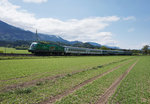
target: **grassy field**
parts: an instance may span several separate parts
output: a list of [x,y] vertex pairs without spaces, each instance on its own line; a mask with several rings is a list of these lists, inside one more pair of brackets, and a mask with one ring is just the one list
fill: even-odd
[[3,53],[12,53],[25,54],[30,54],[32,53],[28,52],[28,50],[17,50],[14,48],[12,48],[0,47],[0,52]]
[[91,104],[95,104],[101,94],[103,94],[106,89],[122,74],[132,63],[132,62],[128,64],[124,66],[123,66],[115,71],[112,72],[104,76],[103,77],[96,80],[91,83],[88,84],[82,88],[78,90],[74,93],[70,95],[65,97],[61,100],[55,103],[58,104],[64,104],[68,103],[68,104],[72,103],[72,102],[77,104],[77,103],[81,104],[85,104],[89,103]]
[[137,64],[129,74],[122,82],[116,91],[114,95],[110,98],[109,103],[112,104],[117,104],[115,103],[124,104],[128,103],[133,104],[150,104],[150,57],[146,56],[148,57],[141,57],[139,62]]
[[[129,85],[134,79],[131,73],[139,73],[140,69],[140,65],[146,72],[140,75],[139,74],[135,77],[142,76],[147,72],[147,75],[142,79],[138,78],[135,80],[143,81],[147,77],[145,84],[149,85],[148,75],[149,69],[148,61],[150,57],[146,58],[147,57],[127,56],[76,56],[78,57],[73,56],[65,57],[61,57],[26,57],[18,59],[19,58],[1,58],[0,63],[0,103],[3,104],[21,103],[22,104],[26,103],[28,104],[39,103],[43,103],[45,104],[49,102],[53,103],[64,104],[79,104],[96,103],[99,98],[112,83],[121,75],[138,59],[140,60],[131,72],[121,83],[116,91],[118,96],[116,96],[116,92],[109,100],[110,104],[111,102],[115,103],[119,101],[123,92],[124,93],[123,89],[128,91],[126,86],[122,87],[127,81]],[[141,92],[145,92],[142,97],[144,103],[149,103],[149,93],[150,87],[147,86],[145,90],[144,88]],[[147,65],[147,68],[144,69],[141,64]],[[124,100],[123,103],[127,103]],[[143,86],[138,88],[143,88]],[[130,101],[133,102],[135,101]]]

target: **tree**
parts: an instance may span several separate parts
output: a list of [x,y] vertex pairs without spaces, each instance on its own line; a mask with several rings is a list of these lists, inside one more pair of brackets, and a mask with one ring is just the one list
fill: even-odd
[[134,50],[129,50],[127,51],[132,51],[133,55],[141,55],[142,53],[142,51],[140,50],[132,49]]
[[143,54],[147,54],[145,55],[150,54],[149,45],[145,45],[142,49],[143,50]]
[[104,50],[110,50],[110,49],[104,46],[102,46],[101,49]]

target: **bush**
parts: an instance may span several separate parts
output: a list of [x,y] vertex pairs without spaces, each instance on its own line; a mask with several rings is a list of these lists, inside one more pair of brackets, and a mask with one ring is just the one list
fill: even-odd
[[0,53],[2,53],[4,52],[0,50]]

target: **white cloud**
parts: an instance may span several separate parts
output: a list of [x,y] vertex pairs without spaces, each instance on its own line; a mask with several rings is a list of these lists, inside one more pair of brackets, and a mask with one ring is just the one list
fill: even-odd
[[23,0],[23,2],[32,3],[38,3],[47,2],[49,0]]
[[146,45],[150,45],[150,43],[148,42],[143,42],[141,45],[141,47],[144,47]]
[[132,16],[127,16],[129,17],[125,17],[122,19],[126,21],[131,20],[136,20],[136,17]]
[[65,39],[70,40],[77,40],[85,42],[87,41],[91,41],[96,42],[102,44],[116,45],[117,43],[112,37],[112,33],[110,32],[105,32],[102,30],[109,26],[111,22],[114,22],[120,20],[120,18],[116,16],[100,17],[93,17],[81,19],[72,19],[64,21],[58,19],[50,18],[41,18],[39,19],[35,18],[34,14],[33,13],[29,13],[25,10],[22,10],[20,6],[17,6],[12,4],[6,0],[1,0],[0,3],[0,18],[1,20],[18,27],[20,27],[26,30],[31,30],[29,31],[35,32],[35,29],[38,29],[38,32],[43,33],[45,33],[53,35],[58,35]]
[[128,46],[123,47],[126,49],[141,49],[146,45],[150,45],[150,43],[148,42],[140,42],[138,43],[134,43]]

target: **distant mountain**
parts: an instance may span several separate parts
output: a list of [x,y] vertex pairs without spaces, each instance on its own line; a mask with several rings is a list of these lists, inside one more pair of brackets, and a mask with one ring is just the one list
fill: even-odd
[[[2,21],[0,21],[0,41],[33,41],[37,40],[37,38],[36,34],[30,31],[27,31],[22,29],[8,24]],[[101,45],[97,43],[93,42],[88,42],[84,43],[80,41],[68,41],[58,36],[52,35],[50,35],[38,33],[38,37],[40,41],[50,41],[63,44],[64,45],[68,45],[76,47],[80,47],[93,48],[97,48],[101,47]],[[121,48],[117,47],[106,46],[108,48],[115,49],[119,49]]]
[[41,41],[49,41],[60,42],[64,43],[69,44],[70,42],[58,36],[53,35],[39,34],[38,35]]
[[[36,37],[35,33],[28,31],[26,31],[22,29],[12,26],[4,22],[0,21],[0,40],[7,41],[14,41],[18,40],[29,41],[34,41],[37,39],[37,35]],[[69,41],[63,39],[63,38],[53,35],[42,34],[38,34],[39,40],[46,41],[62,42],[69,43]]]
[[94,46],[101,47],[101,45],[97,43],[93,42],[85,42],[88,43]]
[[35,34],[29,31],[26,31],[22,29],[15,27],[1,21],[0,22],[0,40],[7,40],[11,41],[22,40],[26,41],[24,40],[35,40],[36,38]]
[[79,41],[70,41],[70,44],[83,44],[83,42]]
[[111,46],[103,45],[106,47],[110,49],[115,49],[113,50],[117,49],[116,50],[121,48],[115,46]]

